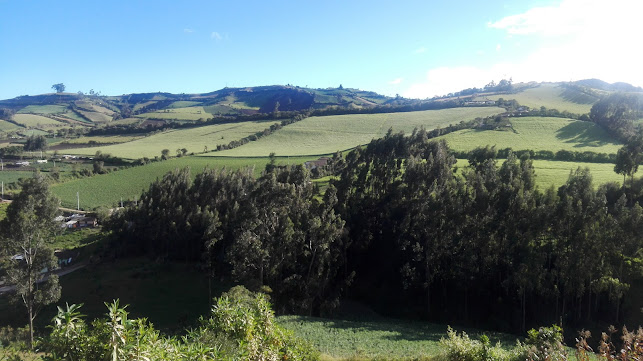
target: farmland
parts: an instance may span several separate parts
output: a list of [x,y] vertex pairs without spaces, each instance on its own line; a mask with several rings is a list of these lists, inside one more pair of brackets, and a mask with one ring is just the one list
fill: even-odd
[[31,114],[16,114],[13,118],[14,121],[19,124],[26,127],[56,126],[63,125],[63,123],[47,117],[39,115]]
[[171,130],[129,142],[117,145],[74,149],[72,154],[85,155],[93,155],[99,150],[104,153],[108,153],[122,158],[135,159],[144,157],[153,158],[161,155],[162,149],[169,149],[173,155],[176,149],[186,148],[190,152],[203,152],[206,146],[208,150],[216,149],[217,145],[231,142],[263,130],[276,122],[272,120],[265,120],[263,121],[252,121],[240,123],[221,124],[183,129]]
[[599,100],[573,90],[566,89],[558,85],[554,84],[543,83],[537,87],[528,89],[518,93],[512,94],[505,94],[480,97],[482,99],[498,100],[500,98],[507,100],[514,99],[521,105],[527,106],[538,110],[542,105],[549,109],[556,109],[560,111],[567,111],[571,113],[580,114],[589,113],[593,102]]
[[403,113],[359,114],[341,115],[322,117],[311,117],[287,126],[271,135],[234,149],[203,155],[207,156],[267,156],[272,152],[282,156],[311,155],[326,154],[348,149],[370,142],[372,139],[384,136],[390,127],[395,132],[403,131],[408,134],[415,128],[423,126],[427,129],[432,129],[473,119],[477,117],[484,117],[503,112],[501,108],[491,107],[487,108],[460,108]]
[[620,146],[619,142],[612,138],[601,128],[594,123],[570,120],[559,118],[524,117],[511,119],[515,132],[508,130],[499,131],[491,130],[467,129],[448,134],[441,138],[446,140],[452,149],[460,151],[468,151],[480,146],[495,145],[499,149],[509,147],[515,150],[547,150],[555,152],[559,150],[580,151],[588,151],[611,154],[616,153]]
[[[267,158],[191,157],[183,157],[160,162],[156,162],[111,173],[87,178],[78,179],[58,184],[52,186],[52,192],[62,200],[62,206],[76,208],[76,193],[79,192],[81,209],[91,209],[102,206],[109,207],[114,206],[121,200],[133,200],[140,196],[142,190],[147,189],[151,183],[158,178],[162,178],[164,174],[177,168],[190,167],[193,176],[202,171],[205,167],[216,168],[239,169],[245,167],[254,167],[255,176],[258,176],[264,168],[268,160]],[[278,158],[277,164],[298,164],[311,159],[311,157],[293,157],[289,158]]]
[[212,115],[206,112],[206,110],[202,107],[193,106],[191,107],[175,108],[171,108],[156,112],[144,113],[136,116],[142,118],[167,119],[190,120],[197,120],[210,118]]

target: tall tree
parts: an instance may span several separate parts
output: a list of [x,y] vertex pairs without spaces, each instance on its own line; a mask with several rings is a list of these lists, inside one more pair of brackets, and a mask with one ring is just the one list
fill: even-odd
[[64,92],[66,87],[65,86],[63,83],[56,83],[58,84],[53,84],[51,88],[55,90],[58,93],[62,93]]
[[7,263],[7,283],[15,286],[15,300],[24,304],[27,309],[30,333],[30,343],[33,349],[33,322],[42,306],[55,302],[59,299],[61,290],[59,285],[57,276],[48,274],[42,270],[51,270],[56,264],[53,252],[48,246],[59,227],[54,219],[58,213],[60,201],[50,193],[47,183],[42,175],[35,173],[33,178],[29,178],[21,183],[22,190],[14,199],[7,209],[7,215],[0,225],[2,245],[2,249],[7,256],[11,256]]

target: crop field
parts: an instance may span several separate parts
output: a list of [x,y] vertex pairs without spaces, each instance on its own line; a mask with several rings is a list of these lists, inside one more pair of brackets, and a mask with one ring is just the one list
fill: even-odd
[[67,106],[61,105],[29,105],[19,111],[18,110],[18,114],[25,113],[52,114],[56,114],[63,113],[67,110]]
[[171,119],[188,120],[193,120],[206,119],[212,117],[212,115],[206,112],[206,110],[201,106],[188,107],[168,109],[159,111],[140,114],[135,116],[141,118]]
[[190,152],[202,152],[206,149],[211,150],[216,149],[217,145],[226,144],[263,130],[273,124],[275,120],[266,120],[238,123],[218,124],[192,128],[171,130],[118,145],[70,149],[71,154],[86,155],[94,155],[97,150],[127,159],[138,159],[144,157],[153,158],[161,155],[162,149],[169,149],[172,155],[176,155],[176,150],[185,148]]
[[157,101],[146,101],[148,102],[138,103],[133,107],[133,110],[136,111],[140,109],[149,105],[157,103]]
[[176,101],[169,105],[168,108],[180,108],[193,107],[201,104],[201,102],[195,101]]
[[549,109],[556,109],[560,111],[567,111],[571,113],[580,114],[589,113],[592,106],[591,98],[576,91],[570,91],[562,87],[552,84],[542,84],[535,88],[531,88],[516,94],[506,94],[487,96],[483,97],[492,100],[496,100],[500,98],[507,99],[515,99],[521,105],[529,106],[531,108],[539,109],[542,105]]
[[507,130],[500,131],[490,130],[467,129],[448,134],[441,137],[446,140],[451,148],[460,151],[468,151],[480,146],[495,145],[499,149],[510,147],[515,150],[549,150],[555,152],[559,150],[580,151],[589,151],[612,154],[617,152],[622,145],[610,136],[601,128],[593,123],[559,118],[537,117],[511,118],[515,132]]
[[[5,187],[10,183],[18,182],[19,178],[29,178],[33,176],[33,171],[13,170],[4,170],[0,172],[0,181],[4,182]],[[7,188],[4,189],[7,191]]]
[[473,119],[477,117],[485,117],[503,112],[504,109],[493,107],[483,108],[459,108],[401,113],[359,114],[313,117],[291,124],[268,136],[234,149],[202,155],[205,156],[268,156],[272,151],[280,156],[311,155],[327,154],[352,148],[356,146],[368,143],[373,139],[384,136],[390,127],[395,132],[403,131],[409,135],[414,128],[424,126],[427,130]]
[[109,122],[112,120],[112,116],[107,115],[107,114],[96,112],[91,112],[79,110],[80,113],[84,116],[90,119],[92,122],[97,123],[104,123]]
[[[120,202],[121,196],[124,201],[134,200],[140,196],[142,190],[146,190],[152,182],[161,177],[168,172],[178,168],[190,167],[193,176],[201,172],[205,167],[216,168],[239,169],[245,167],[254,167],[254,175],[258,177],[265,167],[269,160],[265,158],[197,157],[182,157],[159,162],[155,162],[142,166],[134,167],[111,173],[69,181],[64,183],[56,184],[51,187],[53,193],[60,198],[64,207],[76,208],[77,204],[76,193],[79,192],[81,208],[87,210],[102,206],[109,207],[115,206]],[[290,157],[290,158],[277,158],[277,164],[300,164],[306,161],[316,159],[316,157]]]
[[15,122],[22,125],[26,127],[54,126],[63,125],[63,123],[47,117],[39,115],[33,114],[14,114],[13,118]]
[[4,120],[0,120],[0,132],[10,132],[18,130],[23,128],[12,123]]
[[114,136],[81,136],[81,137],[64,140],[65,143],[72,144],[87,144],[93,142],[99,144],[115,144],[129,142],[144,137],[141,135],[116,135]]

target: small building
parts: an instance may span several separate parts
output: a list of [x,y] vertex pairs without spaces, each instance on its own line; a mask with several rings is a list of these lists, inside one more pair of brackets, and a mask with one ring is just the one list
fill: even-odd
[[18,166],[29,166],[30,164],[30,162],[26,161],[21,161],[14,163]]
[[44,159],[42,160],[37,160],[37,163],[40,164],[48,163],[48,160],[44,160]]
[[307,169],[311,170],[316,168],[319,167],[325,167],[330,159],[329,157],[320,157],[318,160],[305,162],[304,165]]

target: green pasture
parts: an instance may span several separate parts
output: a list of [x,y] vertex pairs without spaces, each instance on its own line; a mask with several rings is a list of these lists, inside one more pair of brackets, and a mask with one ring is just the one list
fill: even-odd
[[91,112],[79,110],[80,113],[84,116],[90,119],[92,122],[97,123],[104,123],[111,122],[112,120],[112,116],[103,113],[95,112]]
[[149,101],[145,102],[134,104],[133,111],[136,111],[140,109],[149,105],[157,103],[157,101]]
[[169,105],[167,108],[173,109],[178,108],[194,107],[195,106],[201,104],[201,102],[195,101],[176,101]]
[[14,121],[19,124],[26,127],[31,127],[52,126],[63,125],[63,123],[47,117],[39,115],[33,114],[16,114],[12,117]]
[[193,120],[206,119],[212,117],[202,106],[192,106],[194,107],[173,108],[161,110],[154,112],[145,113],[137,115],[135,117],[144,118],[167,119],[189,120]]
[[[579,168],[589,168],[593,179],[593,185],[596,188],[602,184],[610,182],[622,183],[623,179],[622,175],[619,175],[614,172],[614,164],[608,163],[597,163],[575,162],[548,160],[533,160],[533,164],[536,177],[536,185],[542,192],[552,186],[556,189],[565,184],[569,177],[570,173]],[[469,163],[466,159],[457,159],[457,167],[467,167]],[[498,159],[497,163],[500,168],[505,159]]]
[[[254,174],[258,177],[268,162],[268,158],[194,157],[181,157],[126,169],[111,173],[73,180],[63,183],[52,185],[52,192],[60,198],[64,207],[76,208],[77,204],[76,192],[79,192],[80,206],[84,210],[93,209],[101,206],[110,207],[117,206],[121,199],[125,201],[138,199],[142,191],[147,189],[152,182],[163,177],[166,173],[175,169],[189,166],[194,177],[206,167],[215,168],[239,169],[245,167],[254,167]],[[300,164],[306,161],[316,159],[316,157],[284,157],[276,159],[278,164]]]
[[570,90],[554,84],[549,84],[543,83],[537,87],[528,89],[519,93],[513,94],[504,94],[479,97],[478,99],[485,99],[496,100],[500,98],[507,100],[514,99],[521,105],[527,106],[534,109],[539,109],[542,105],[549,109],[556,109],[560,111],[567,111],[571,113],[580,114],[589,113],[593,103],[599,99],[597,99],[575,90]]
[[409,134],[415,129],[423,126],[427,129],[432,129],[470,120],[479,117],[484,117],[504,112],[503,108],[485,107],[483,108],[463,108],[397,113],[361,114],[342,115],[319,117],[311,117],[287,126],[269,136],[233,149],[214,153],[206,154],[202,156],[267,156],[273,152],[280,156],[310,155],[327,154],[368,143],[373,139],[384,136],[390,127],[395,132],[403,131]]
[[618,141],[607,134],[604,130],[594,123],[556,118],[542,117],[511,118],[514,131],[508,130],[491,130],[465,129],[442,136],[441,138],[447,140],[451,148],[458,151],[468,151],[480,146],[495,145],[499,149],[510,147],[515,150],[549,150],[555,152],[560,150],[579,151],[588,151],[611,154],[616,153],[621,146]]
[[111,136],[83,136],[62,141],[68,144],[87,144],[93,142],[99,144],[115,144],[129,142],[144,137],[141,135],[117,135]]
[[68,110],[66,105],[30,105],[23,108],[16,113],[20,114],[25,113],[50,114],[55,114],[64,113]]
[[10,122],[4,120],[0,120],[0,132],[10,132],[18,130],[23,129],[23,128],[17,125]]
[[275,120],[264,120],[236,123],[218,124],[191,128],[171,130],[156,134],[129,142],[117,145],[74,149],[68,151],[80,155],[94,155],[97,150],[123,158],[136,159],[144,157],[153,158],[161,155],[162,149],[169,149],[172,155],[176,155],[176,149],[186,148],[190,152],[203,152],[207,146],[208,151],[216,149],[217,145],[226,144],[261,131],[275,123]]

